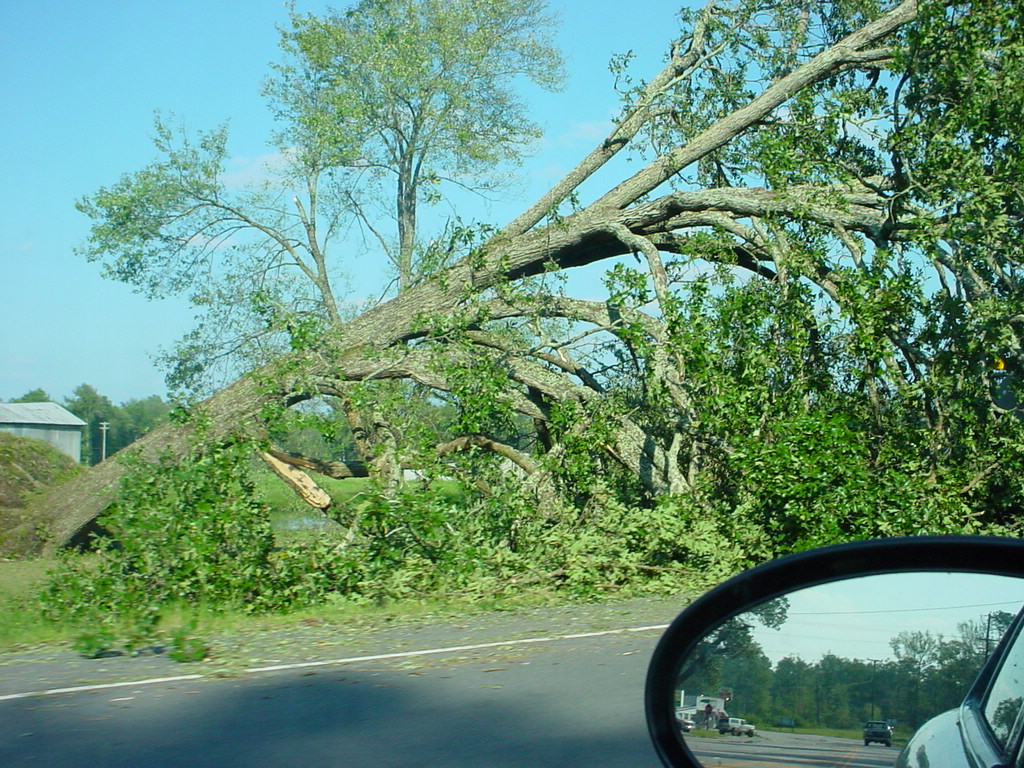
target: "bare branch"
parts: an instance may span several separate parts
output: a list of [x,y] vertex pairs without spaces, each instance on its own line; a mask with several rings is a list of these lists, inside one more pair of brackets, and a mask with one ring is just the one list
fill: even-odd
[[731,113],[680,147],[663,155],[632,177],[618,185],[593,204],[592,208],[624,208],[655,189],[680,171],[724,145],[741,133],[765,119],[777,108],[807,86],[828,77],[856,60],[866,46],[874,45],[914,18],[917,12],[917,0],[906,0],[890,12],[849,35],[771,85],[745,106]]
[[538,468],[534,462],[525,454],[508,445],[482,435],[465,435],[437,446],[435,450],[436,454],[441,457],[453,452],[469,450],[474,447],[488,450],[500,455],[516,464],[528,475],[536,473]]
[[289,453],[274,449],[270,449],[266,452],[273,458],[278,461],[291,466],[309,470],[321,475],[335,479],[363,478],[369,476],[366,465],[362,462],[333,462],[320,460]]
[[710,3],[703,10],[695,25],[686,51],[680,52],[674,47],[670,62],[647,86],[634,104],[626,112],[609,136],[548,192],[526,211],[505,227],[498,235],[498,239],[512,238],[529,230],[551,212],[588,178],[603,166],[633,139],[650,118],[655,100],[673,84],[693,73],[706,56],[708,22],[714,11],[714,4]]

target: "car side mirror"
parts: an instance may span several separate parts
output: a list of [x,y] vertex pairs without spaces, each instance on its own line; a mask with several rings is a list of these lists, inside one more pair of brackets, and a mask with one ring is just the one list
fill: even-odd
[[862,745],[899,746],[915,728],[940,710],[956,707],[1024,602],[1024,541],[999,537],[937,536],[864,541],[812,550],[775,560],[734,577],[697,599],[676,618],[661,638],[649,666],[645,696],[648,729],[664,766],[707,766],[752,760],[793,764],[806,748],[799,740],[799,730],[830,728],[840,742],[822,747],[821,760],[831,748],[839,752]]

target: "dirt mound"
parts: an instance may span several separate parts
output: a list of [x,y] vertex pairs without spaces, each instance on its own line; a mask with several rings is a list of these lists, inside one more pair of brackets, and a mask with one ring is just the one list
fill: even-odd
[[30,438],[19,437],[0,430],[0,534],[23,521],[20,512],[30,497],[68,479],[81,471],[81,467],[69,457],[43,441]]

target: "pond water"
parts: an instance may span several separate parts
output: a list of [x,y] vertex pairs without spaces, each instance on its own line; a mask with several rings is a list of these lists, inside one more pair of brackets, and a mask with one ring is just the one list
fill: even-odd
[[339,524],[321,514],[308,513],[304,514],[275,514],[272,518],[272,525],[274,529],[282,531],[317,531],[337,528]]

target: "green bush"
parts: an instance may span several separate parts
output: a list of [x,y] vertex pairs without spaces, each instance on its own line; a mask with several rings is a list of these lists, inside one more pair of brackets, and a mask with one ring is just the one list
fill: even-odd
[[332,598],[359,604],[440,597],[494,597],[531,589],[587,597],[619,589],[676,590],[696,573],[712,579],[726,576],[743,564],[743,550],[683,499],[670,499],[651,507],[627,505],[598,483],[585,509],[552,516],[536,510],[510,477],[507,490],[485,496],[454,492],[449,482],[436,491],[417,486],[388,496],[369,488],[344,508],[349,519],[342,535],[323,535],[282,546],[275,540],[268,507],[259,501],[251,477],[252,446],[243,444],[206,447],[184,460],[165,457],[149,464],[135,458],[123,477],[117,502],[100,521],[109,535],[95,540],[95,555],[67,553],[50,575],[41,599],[46,617],[78,627],[77,649],[91,657],[167,644],[181,661],[203,657],[205,646],[194,634],[195,622],[164,637],[168,618],[208,611],[255,613],[305,608]]
[[51,573],[41,599],[47,617],[82,627],[81,646],[88,656],[117,646],[132,651],[156,641],[158,620],[170,605],[181,604],[215,610],[227,609],[256,612],[285,607],[303,592],[295,587],[303,578],[276,551],[267,508],[256,499],[250,476],[250,448],[242,445],[209,447],[182,461],[166,456],[150,464],[129,457],[130,467],[123,477],[117,501],[99,522],[110,535],[95,539],[98,552],[94,559],[66,553],[61,564]]

